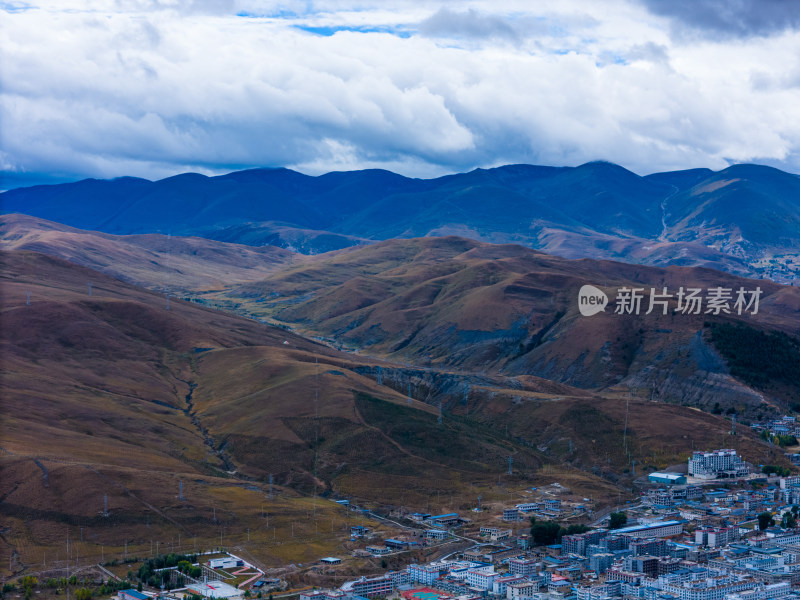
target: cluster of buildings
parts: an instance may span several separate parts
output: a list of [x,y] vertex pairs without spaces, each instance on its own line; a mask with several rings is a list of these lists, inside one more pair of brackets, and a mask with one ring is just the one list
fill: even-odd
[[502,520],[511,522],[522,520],[526,520],[531,516],[538,518],[555,520],[563,516],[562,502],[560,498],[542,498],[541,500],[521,503],[516,504],[514,508],[505,508],[503,511]]
[[791,476],[779,479],[775,484],[769,484],[766,477],[752,481],[763,486],[759,488],[748,487],[736,488],[703,487],[696,485],[676,485],[649,489],[642,492],[641,503],[653,513],[666,517],[685,519],[706,525],[721,526],[727,523],[754,523],[760,513],[767,511],[774,513],[781,512],[787,506],[800,505],[800,477]]
[[[733,450],[694,452],[689,462],[689,476],[701,480],[723,479],[728,485],[722,488],[703,480],[687,485],[686,475],[668,474],[658,486],[642,492],[639,521],[618,530],[598,529],[562,537],[559,544],[532,548],[528,534],[513,531],[511,523],[533,514],[557,519],[563,512],[558,498],[523,503],[503,510],[501,521],[480,528],[481,543],[448,559],[424,564],[413,564],[400,571],[390,571],[378,577],[364,577],[348,582],[336,591],[317,591],[301,596],[300,600],[338,600],[342,595],[369,598],[402,596],[408,600],[771,600],[775,599],[800,600],[800,529],[758,528],[758,515],[766,511],[774,515],[775,522],[781,523],[781,514],[800,504],[800,477],[747,480],[737,488],[729,483],[751,472],[749,467]],[[444,515],[417,515],[418,520],[440,527],[460,525],[458,514]]]
[[[160,593],[154,594],[133,589],[122,590],[117,593],[118,600],[178,600],[188,595],[195,595],[212,600],[243,600],[248,589],[257,590],[261,589],[268,590],[281,584],[281,580],[267,578],[262,570],[234,555],[227,553],[222,556],[202,560],[194,566],[200,566],[202,575],[196,578],[178,572],[177,567],[168,567],[156,570],[170,577],[166,578],[174,583],[180,574],[186,587],[170,592],[165,592],[163,588]],[[239,580],[237,585],[232,584]]]
[[[750,426],[753,430],[761,432],[767,431],[774,436],[787,435],[800,439],[800,425],[795,416],[784,415],[781,418],[767,421],[763,423],[754,423]],[[785,453],[786,458],[796,465],[800,465],[800,453]]]
[[560,545],[517,553],[513,556],[493,557],[477,547],[450,560],[410,565],[402,571],[390,571],[379,577],[363,577],[346,583],[337,591],[316,590],[301,595],[300,600],[338,600],[355,596],[366,598],[385,597],[426,589],[424,598],[470,600],[504,599],[509,600],[768,600],[780,598],[800,599],[800,531],[773,529],[761,532],[736,525],[714,526],[700,524],[689,535],[686,520],[663,520],[614,530],[601,529],[563,537]]
[[744,461],[734,449],[718,449],[711,451],[695,451],[689,459],[687,467],[688,475],[679,473],[665,472],[652,473],[647,477],[651,483],[670,485],[685,485],[689,483],[720,479],[740,479],[745,478],[752,474],[753,470],[752,466]]
[[767,421],[763,423],[755,423],[750,427],[757,431],[767,430],[774,435],[792,435],[796,437],[800,437],[800,423],[798,423],[796,417],[787,415],[777,419]]

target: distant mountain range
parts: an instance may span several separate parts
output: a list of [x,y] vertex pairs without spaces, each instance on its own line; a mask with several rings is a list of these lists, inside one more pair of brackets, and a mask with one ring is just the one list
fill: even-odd
[[382,170],[335,172],[313,178],[287,169],[255,169],[214,177],[188,173],[154,182],[130,177],[15,189],[0,194],[2,213],[25,213],[76,227],[116,234],[166,233],[195,236],[253,246],[273,245],[312,254],[394,238],[455,235],[495,243],[516,243],[569,258],[591,257],[654,265],[708,266],[738,274],[792,282],[800,273],[800,177],[760,165],[736,165],[718,172],[703,169],[658,173],[642,177],[612,163],[596,162],[576,167],[513,165],[426,180],[408,178]]

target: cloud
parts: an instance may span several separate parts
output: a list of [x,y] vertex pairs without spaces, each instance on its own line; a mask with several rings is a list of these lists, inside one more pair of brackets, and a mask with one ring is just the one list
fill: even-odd
[[666,45],[658,44],[651,42],[645,42],[647,43],[634,45],[624,56],[629,61],[641,60],[661,64],[669,64],[669,51]]
[[[260,3],[264,16],[239,17],[237,13],[256,10],[244,0],[228,5],[146,1],[126,0],[124,11],[111,0],[75,3],[65,0],[26,11],[0,11],[0,102],[2,170],[19,173],[107,177],[133,175],[154,178],[189,170],[211,173],[256,166],[295,166],[314,173],[330,169],[384,167],[414,176],[428,176],[505,163],[575,164],[604,158],[640,172],[701,166],[721,168],[731,160],[762,160],[800,172],[800,109],[795,101],[800,39],[790,34],[713,42],[672,41],[662,21],[637,4],[583,0],[537,3],[542,12],[526,10],[527,3],[475,0],[453,9],[421,10],[420,3],[391,0],[381,3]],[[317,35],[302,28],[330,28],[329,35]],[[414,35],[416,23],[433,29]]]
[[790,29],[795,30],[800,28],[800,8],[795,0],[643,0],[644,5],[655,14],[668,17],[673,21],[676,35],[682,36],[681,29],[688,28],[697,35],[745,38],[755,36],[767,36],[782,33]]
[[504,39],[517,42],[520,36],[515,28],[507,21],[497,16],[481,14],[472,9],[464,12],[458,12],[442,7],[435,13],[420,23],[418,27],[420,32],[425,36],[476,39]]

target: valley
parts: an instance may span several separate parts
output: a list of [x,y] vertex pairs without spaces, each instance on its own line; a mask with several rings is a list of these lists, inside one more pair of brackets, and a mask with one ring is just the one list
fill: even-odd
[[[343,551],[352,517],[331,499],[345,497],[384,513],[403,507],[444,513],[468,510],[480,494],[485,502],[503,502],[512,490],[558,482],[603,507],[636,494],[635,475],[683,462],[694,448],[735,446],[749,461],[785,465],[781,449],[741,427],[734,440],[727,416],[708,413],[715,401],[753,418],[785,411],[794,398],[791,387],[765,394],[734,378],[711,345],[701,318],[638,318],[627,324],[609,313],[588,319],[576,315],[575,286],[604,277],[603,289],[631,283],[708,286],[720,281],[718,271],[672,268],[666,270],[597,261],[571,261],[512,245],[494,245],[453,237],[390,241],[318,256],[288,255],[281,249],[253,249],[204,240],[98,234],[13,215],[3,221],[3,415],[2,469],[3,561],[15,573],[64,557],[60,549],[69,536],[77,564],[148,551],[151,542],[203,548],[213,544],[244,549],[260,564],[289,564]],[[747,321],[752,328],[796,334],[797,289],[760,280],[764,295],[760,312]],[[602,347],[616,335],[624,352],[609,355]],[[165,295],[164,280],[184,282]],[[106,497],[110,516],[101,515]]]
[[[768,250],[757,229],[742,230],[752,243],[729,245],[732,228],[703,226],[705,210],[722,224],[719,194],[754,194],[769,184],[793,193],[794,176],[751,168],[725,174],[700,171],[639,177],[607,163],[569,169],[513,166],[427,181],[374,171],[309,178],[287,170],[239,172],[218,179],[187,175],[154,183],[141,180],[89,181],[4,194],[0,220],[3,423],[0,456],[0,564],[7,575],[154,554],[153,546],[184,552],[220,547],[232,548],[264,567],[289,569],[297,583],[312,576],[305,566],[325,556],[364,550],[349,530],[356,523],[389,537],[405,530],[375,515],[404,519],[409,512],[464,513],[481,501],[501,507],[527,490],[558,483],[601,515],[640,494],[643,474],[683,464],[695,449],[733,447],[750,462],[792,470],[783,448],[746,426],[779,417],[800,407],[794,363],[800,354],[800,289],[765,277],[780,272],[768,254],[774,250],[790,265],[794,245],[789,235]],[[755,310],[686,314],[671,293],[663,311],[619,314],[613,298],[625,289],[641,289],[643,305],[663,290],[724,288],[760,291]],[[578,311],[578,290],[587,283],[612,300],[604,311],[587,318]],[[117,202],[80,213],[69,208],[73,198],[90,198],[99,190]],[[344,568],[348,574],[373,573],[379,563],[362,556]],[[579,197],[587,193],[603,196],[602,215]],[[342,498],[374,512],[352,511],[332,501]],[[486,193],[513,211],[485,208]],[[8,214],[21,201],[32,214]],[[536,222],[534,208],[550,220]],[[732,436],[732,414],[740,425]]]

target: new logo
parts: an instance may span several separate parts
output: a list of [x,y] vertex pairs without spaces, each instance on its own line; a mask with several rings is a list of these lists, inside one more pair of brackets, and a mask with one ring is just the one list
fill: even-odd
[[584,285],[579,289],[578,302],[579,312],[584,316],[591,316],[604,311],[609,300],[607,296],[603,291],[592,285]]

